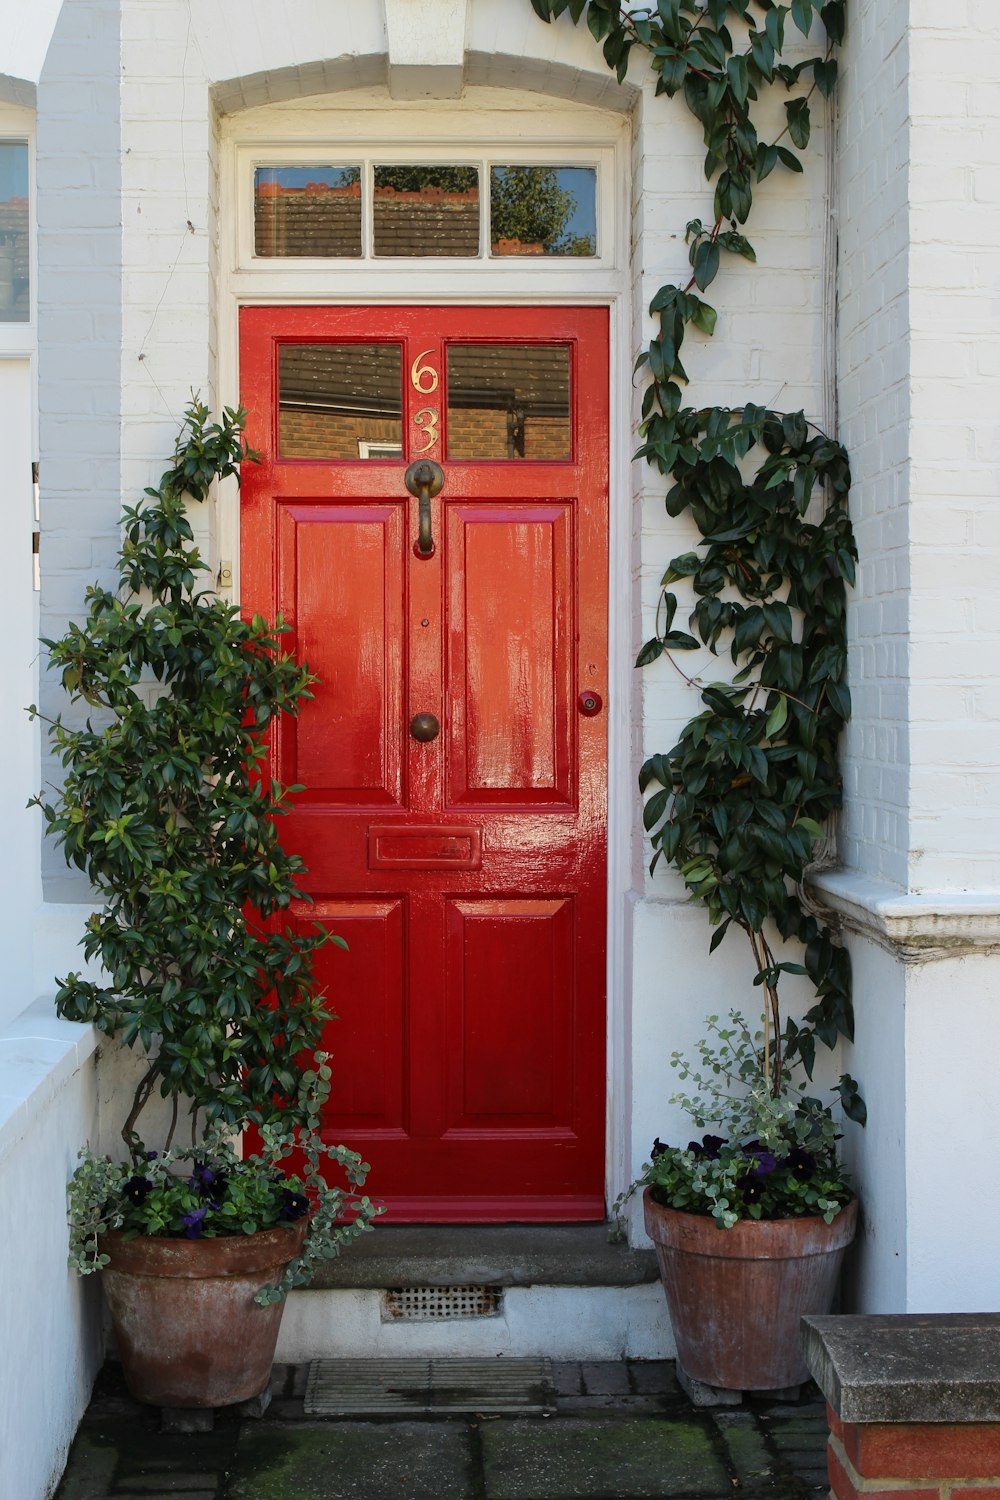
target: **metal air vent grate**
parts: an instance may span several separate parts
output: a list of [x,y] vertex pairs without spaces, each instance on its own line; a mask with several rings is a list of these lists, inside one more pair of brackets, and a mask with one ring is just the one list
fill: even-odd
[[304,1404],[305,1415],[322,1418],[402,1414],[409,1415],[474,1412],[483,1413],[546,1413],[555,1408],[551,1361],[543,1357],[456,1357],[318,1360],[310,1364]]
[[390,1288],[385,1291],[382,1301],[381,1318],[383,1322],[422,1320],[451,1320],[497,1316],[502,1309],[503,1293],[501,1286],[487,1285],[463,1285],[455,1286]]

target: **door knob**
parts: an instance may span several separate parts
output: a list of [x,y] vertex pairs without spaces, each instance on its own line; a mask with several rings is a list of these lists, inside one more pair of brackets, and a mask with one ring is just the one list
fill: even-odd
[[430,742],[438,736],[440,729],[439,719],[431,713],[424,712],[414,715],[410,723],[410,732],[412,737],[419,742]]

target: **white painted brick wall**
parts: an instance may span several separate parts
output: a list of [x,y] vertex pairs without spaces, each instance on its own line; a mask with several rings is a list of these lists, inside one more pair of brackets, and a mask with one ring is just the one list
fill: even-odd
[[986,0],[944,9],[925,0],[855,0],[844,62],[841,146],[840,358],[842,435],[851,452],[855,478],[854,515],[863,562],[851,617],[854,720],[849,731],[844,851],[848,864],[912,890],[1000,890],[1000,727],[988,687],[996,676],[1000,630],[996,585],[1000,532],[995,517],[1000,478],[1000,447],[996,440],[1000,371],[989,301],[1000,271],[998,192],[1000,188],[1000,93],[995,84],[1000,57],[1000,10]]
[[[116,551],[120,493],[121,202],[118,109],[119,67],[118,48],[119,8],[117,0],[64,0],[38,87],[37,167],[38,203],[39,439],[43,573],[40,631],[52,639],[83,614],[85,588],[97,576],[109,580]],[[87,900],[88,883],[68,872],[61,855],[46,841],[42,854],[46,896],[51,900]],[[43,710],[71,717],[56,678],[42,670],[39,695]],[[58,781],[58,767],[43,745],[42,783]]]
[[1000,274],[1000,68],[1000,7],[972,0],[957,15],[921,0],[912,0],[909,50],[912,84],[910,162],[911,481],[910,486],[911,791],[910,882],[912,889],[1000,890],[1000,708],[995,690],[1000,659],[1000,440],[1000,367],[994,302]]
[[841,437],[850,451],[853,475],[852,510],[861,558],[857,589],[850,601],[852,719],[846,738],[843,852],[847,864],[904,887],[907,880],[909,734],[907,725],[908,627],[908,450],[909,430],[906,181],[907,162],[906,7],[895,0],[853,0],[841,66],[839,165],[839,339]]

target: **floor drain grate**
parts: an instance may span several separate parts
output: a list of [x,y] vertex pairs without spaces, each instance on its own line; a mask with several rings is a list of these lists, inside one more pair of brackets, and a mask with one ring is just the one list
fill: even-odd
[[304,1405],[306,1416],[332,1417],[367,1414],[459,1412],[463,1413],[544,1412],[555,1406],[550,1359],[534,1357],[408,1358],[404,1359],[342,1359],[320,1360],[310,1363]]
[[383,1294],[381,1316],[383,1322],[410,1320],[449,1320],[498,1316],[502,1308],[503,1292],[501,1286],[481,1285],[391,1288]]

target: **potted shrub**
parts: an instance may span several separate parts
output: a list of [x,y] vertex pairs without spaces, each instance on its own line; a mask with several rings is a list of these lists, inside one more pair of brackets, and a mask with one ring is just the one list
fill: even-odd
[[[683,1366],[689,1375],[719,1387],[774,1389],[797,1384],[807,1377],[798,1355],[798,1316],[828,1310],[840,1257],[855,1228],[856,1208],[834,1152],[837,1132],[830,1108],[808,1095],[818,1041],[831,1048],[854,1034],[849,957],[804,893],[807,870],[841,797],[837,739],[851,709],[846,682],[846,584],[853,581],[856,550],[847,509],[851,475],[845,450],[796,413],[784,414],[749,405],[743,411],[678,409],[679,389],[656,379],[645,395],[642,456],[675,480],[665,499],[670,516],[688,513],[701,535],[700,550],[672,558],[663,577],[656,633],[638,653],[641,667],[666,654],[702,702],[671,751],[649,757],[639,773],[655,866],[662,857],[675,866],[691,899],[702,904],[712,927],[711,952],[733,931],[745,938],[763,1003],[759,1035],[737,1014],[726,1028],[710,1017],[694,1096],[674,1096],[710,1134],[683,1147],[657,1147],[643,1174],[647,1228],[656,1243]],[[681,671],[675,652],[724,646],[734,666],[732,681],[708,681]],[[808,977],[816,997],[802,1019],[782,1018],[778,987],[786,973]],[[855,1080],[845,1073],[836,1088],[843,1114],[863,1125],[866,1111]],[[677,584],[691,587],[690,632],[674,629]],[[676,442],[664,437],[667,408]],[[675,1054],[684,1079],[692,1070]],[[769,1286],[784,1263],[783,1282]]]
[[[70,697],[88,716],[51,722],[49,733],[64,766],[64,784],[51,801],[38,798],[49,832],[105,898],[82,938],[87,959],[100,959],[106,983],[71,974],[61,982],[56,1004],[60,1015],[93,1024],[137,1053],[141,1069],[122,1127],[123,1161],[84,1152],[70,1187],[72,1262],[81,1272],[102,1270],[127,1379],[137,1398],[166,1406],[217,1406],[250,1399],[266,1387],[285,1291],[308,1279],[310,1266],[369,1228],[375,1209],[360,1192],[368,1168],[354,1152],[321,1143],[317,1119],[331,1075],[319,1046],[328,1014],[312,974],[312,955],[324,936],[287,924],[289,904],[305,899],[298,885],[302,862],[282,850],[274,825],[291,790],[260,774],[269,725],[310,696],[311,674],[280,648],[283,621],[247,620],[203,585],[206,566],[194,544],[186,507],[246,460],[243,411],[228,410],[217,424],[196,400],[186,414],[171,465],[142,503],[124,508],[118,589],[89,588],[87,620],[46,645]],[[163,1135],[150,1143],[139,1130],[140,1116],[154,1095],[162,1096]],[[241,1158],[233,1139],[248,1126],[259,1132],[260,1152]],[[331,1168],[342,1173],[343,1187],[326,1183]]]

